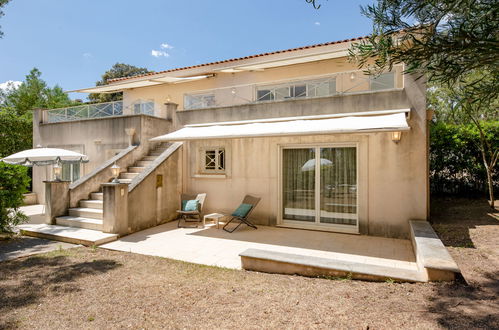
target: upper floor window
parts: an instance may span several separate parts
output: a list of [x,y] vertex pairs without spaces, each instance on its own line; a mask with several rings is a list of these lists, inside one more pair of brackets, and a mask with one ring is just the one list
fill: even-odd
[[139,100],[133,103],[133,110],[134,114],[139,114],[154,115],[154,101],[150,100],[144,101],[146,100]]
[[284,84],[265,86],[261,86],[257,87],[256,96],[257,101],[270,101],[281,100],[305,97],[315,97],[328,96],[336,94],[336,79],[334,78],[320,79],[298,82],[292,82]]
[[216,106],[215,97],[214,93],[207,93],[205,94],[185,94],[184,97],[184,109],[196,109],[212,107]]
[[370,77],[370,90],[374,90],[374,91],[378,90],[393,89],[395,86],[395,73],[393,72],[388,72],[386,73],[381,74],[378,76],[374,76]]

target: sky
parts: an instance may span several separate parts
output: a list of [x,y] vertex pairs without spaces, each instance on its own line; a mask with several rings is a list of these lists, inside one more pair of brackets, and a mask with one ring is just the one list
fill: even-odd
[[[42,72],[42,78],[51,86],[59,84],[65,91],[94,86],[104,72],[117,62],[125,63],[157,71],[290,48],[363,36],[371,32],[372,26],[369,20],[360,14],[360,6],[374,2],[365,0],[315,0],[322,5],[318,11],[304,0],[141,0],[12,0],[4,9],[5,16],[0,18],[0,23],[4,36],[0,41],[0,86],[7,81],[21,81],[34,66]],[[70,93],[71,98],[85,98],[85,94]]]

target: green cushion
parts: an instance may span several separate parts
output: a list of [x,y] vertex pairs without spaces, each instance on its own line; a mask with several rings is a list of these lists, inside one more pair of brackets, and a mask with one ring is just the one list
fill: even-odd
[[199,200],[182,200],[182,210],[185,211],[198,211]]
[[232,216],[243,218],[245,218],[253,206],[250,204],[241,204],[232,214]]

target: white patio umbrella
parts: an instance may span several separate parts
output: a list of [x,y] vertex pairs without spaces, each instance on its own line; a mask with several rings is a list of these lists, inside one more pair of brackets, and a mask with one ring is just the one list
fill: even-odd
[[[315,159],[310,159],[307,161],[305,163],[301,168],[301,171],[311,171],[315,169],[316,160]],[[321,158],[320,161],[320,166],[332,166],[333,164],[333,162],[327,159]]]
[[0,160],[8,164],[29,166],[36,165],[40,166],[58,164],[84,163],[89,161],[88,156],[75,152],[63,149],[55,148],[43,148],[36,148],[22,151],[1,159]]

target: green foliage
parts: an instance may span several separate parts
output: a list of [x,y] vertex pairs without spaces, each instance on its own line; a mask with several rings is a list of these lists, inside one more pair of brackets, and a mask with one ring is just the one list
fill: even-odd
[[373,4],[362,8],[362,13],[373,21],[373,32],[368,39],[353,46],[350,54],[362,66],[366,66],[368,71],[378,73],[399,63],[406,63],[406,72],[427,74],[430,80],[451,86],[460,81],[473,70],[483,70],[490,73],[490,78],[486,81],[467,81],[470,86],[479,82],[482,95],[488,94],[493,98],[497,98],[499,77],[499,28],[499,7],[496,0],[389,0],[378,0]]
[[[2,9],[10,0],[0,0],[0,19],[3,15],[4,17],[4,13]],[[3,33],[0,29],[0,38],[4,37],[3,36]]]
[[12,112],[3,110],[0,109],[0,159],[14,153],[24,150],[32,148],[32,123],[31,116],[26,115],[20,116]]
[[[135,67],[135,66],[122,63],[116,63],[107,71],[102,75],[102,79],[96,82],[96,86],[100,86],[108,84],[108,81],[113,79],[125,77],[130,77],[151,72],[148,69],[144,68]],[[88,96],[90,101],[96,103],[116,101],[122,99],[122,93],[98,94],[93,93]]]
[[27,192],[27,188],[30,180],[27,174],[27,168],[22,166],[11,165],[0,162],[0,232],[12,232],[13,227],[27,220],[27,216],[22,213],[19,209],[23,202],[23,193]]
[[[432,193],[440,193],[463,194],[471,195],[478,194],[484,194],[487,190],[487,176],[485,167],[482,160],[482,155],[477,147],[480,143],[480,134],[478,128],[474,124],[462,125],[453,124],[442,122],[431,123],[430,130],[430,182]],[[486,121],[482,123],[483,130],[491,144],[495,149],[499,148],[499,121]],[[493,176],[493,184],[496,189],[499,188],[499,176],[496,172]]]
[[2,95],[3,101],[0,107],[13,112],[21,116],[27,114],[31,115],[31,110],[35,108],[44,108],[48,109],[69,106],[75,104],[63,91],[61,87],[56,86],[52,88],[48,87],[45,81],[41,79],[41,73],[37,68],[33,68],[25,78],[25,81],[17,88],[10,90]]

